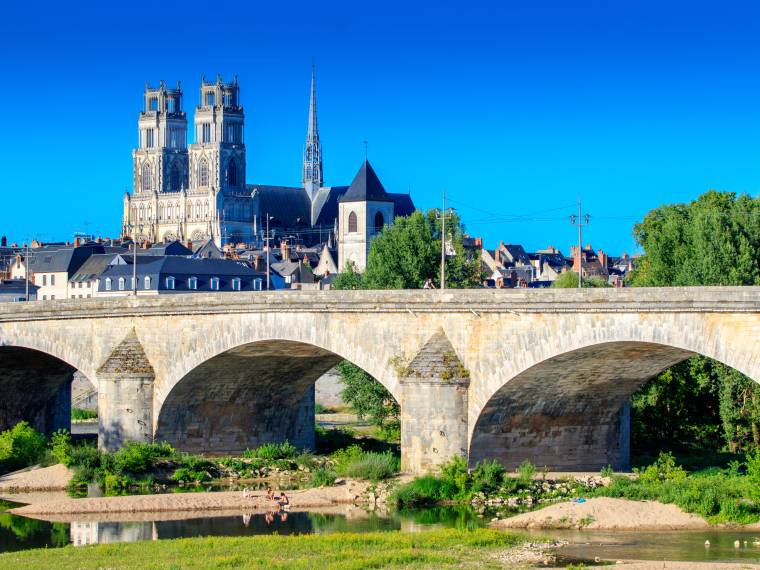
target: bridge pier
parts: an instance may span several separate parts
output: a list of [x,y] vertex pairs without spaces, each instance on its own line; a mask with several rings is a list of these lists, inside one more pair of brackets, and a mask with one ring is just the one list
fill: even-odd
[[117,451],[126,441],[147,442],[153,441],[153,395],[154,371],[146,356],[134,328],[113,351],[107,360],[97,371],[99,382],[98,398],[99,448],[108,451]]
[[402,471],[417,474],[433,472],[456,456],[467,458],[467,413],[469,374],[462,365],[445,333],[440,329],[430,339],[401,374],[401,445]]

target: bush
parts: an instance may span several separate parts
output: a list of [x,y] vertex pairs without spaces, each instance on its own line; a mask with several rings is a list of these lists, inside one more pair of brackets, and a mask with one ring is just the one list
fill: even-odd
[[72,458],[71,451],[72,451],[71,436],[67,430],[62,429],[52,433],[50,444],[52,454],[57,460],[60,463],[67,467],[71,466],[72,462]]
[[155,443],[126,442],[123,447],[113,454],[114,466],[113,471],[122,474],[142,474],[147,472],[152,468],[155,461],[159,459],[168,459],[173,457],[177,453],[167,442]]
[[96,410],[92,410],[77,408],[71,408],[71,421],[82,421],[94,419],[98,418],[98,414]]
[[330,486],[335,482],[336,474],[333,470],[323,467],[317,467],[311,473],[311,480],[310,482],[312,487]]
[[244,457],[249,458],[258,458],[271,461],[271,460],[290,459],[295,458],[298,454],[298,449],[287,441],[280,443],[267,443],[253,450],[247,449],[243,454]]
[[450,498],[466,498],[469,494],[469,488],[471,480],[468,468],[467,462],[462,456],[455,456],[447,463],[442,465],[440,470],[441,478],[448,486],[454,490],[454,495]]
[[175,481],[196,482],[202,482],[210,480],[219,474],[216,464],[202,457],[188,454],[181,454],[178,460],[180,466],[175,471],[172,475],[171,479]]
[[90,469],[94,471],[102,466],[103,459],[109,454],[101,454],[97,448],[93,445],[83,444],[82,445],[72,446],[70,450],[70,462],[69,466],[76,468]]
[[0,474],[30,466],[37,462],[46,450],[46,437],[34,429],[26,422],[22,421],[9,430],[0,433]]
[[528,485],[532,480],[537,470],[535,465],[526,458],[517,469],[518,481],[523,485]]
[[754,453],[747,454],[746,461],[746,475],[752,482],[759,486],[760,486],[760,447],[753,452]]
[[394,494],[394,498],[397,504],[408,507],[429,505],[448,498],[444,482],[440,478],[430,475],[417,478],[398,488]]
[[493,460],[489,462],[478,463],[472,472],[471,493],[482,492],[486,494],[497,490],[502,484],[504,472],[504,468],[497,461]]
[[360,456],[347,464],[342,469],[341,474],[350,477],[365,479],[373,481],[377,481],[391,477],[399,470],[399,460],[392,454],[388,452],[384,453],[363,452]]
[[681,466],[676,465],[674,456],[669,452],[661,452],[656,461],[643,469],[634,469],[634,471],[644,483],[653,483],[667,481],[681,481],[686,479],[686,473]]
[[348,446],[333,453],[330,457],[334,463],[336,472],[342,475],[346,474],[344,472],[348,465],[356,461],[360,460],[364,453],[363,449],[358,444],[354,444]]

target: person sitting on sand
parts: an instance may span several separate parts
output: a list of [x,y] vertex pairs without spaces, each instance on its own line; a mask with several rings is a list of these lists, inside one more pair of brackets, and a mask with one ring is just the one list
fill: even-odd
[[289,500],[285,492],[282,492],[281,497],[280,495],[278,503],[281,509],[283,509],[289,506]]
[[268,486],[266,496],[268,500],[274,500],[274,493],[272,488]]

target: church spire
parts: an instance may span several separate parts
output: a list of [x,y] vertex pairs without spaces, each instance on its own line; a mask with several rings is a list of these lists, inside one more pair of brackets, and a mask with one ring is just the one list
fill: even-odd
[[304,188],[312,199],[323,183],[322,158],[322,151],[318,133],[316,105],[315,76],[315,69],[312,65],[312,74],[309,111],[307,132],[303,163],[303,173],[302,180]]

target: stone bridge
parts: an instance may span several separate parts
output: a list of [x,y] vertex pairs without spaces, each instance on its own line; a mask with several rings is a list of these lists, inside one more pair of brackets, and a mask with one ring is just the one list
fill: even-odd
[[68,300],[0,305],[0,430],[26,419],[45,432],[69,425],[70,377],[78,369],[99,389],[99,446],[113,450],[126,440],[165,440],[182,450],[219,454],[236,452],[270,441],[289,440],[306,449],[314,445],[314,381],[343,358],[352,362],[378,379],[402,406],[402,465],[407,472],[427,472],[456,454],[466,456],[471,464],[492,457],[511,468],[526,459],[556,470],[595,470],[608,464],[626,469],[629,459],[629,397],[645,380],[698,352],[722,362],[757,380],[760,374],[760,287],[682,288],[547,290],[339,291],[203,294],[99,300]]

